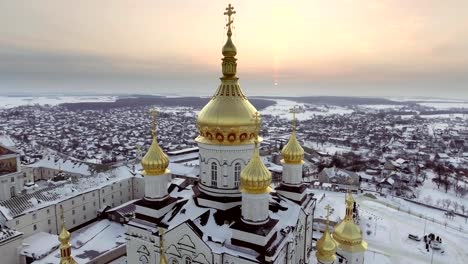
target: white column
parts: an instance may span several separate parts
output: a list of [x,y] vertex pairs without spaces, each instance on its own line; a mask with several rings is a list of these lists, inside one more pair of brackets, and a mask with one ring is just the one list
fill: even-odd
[[286,163],[282,160],[281,162],[283,166],[282,181],[287,184],[290,185],[300,185],[302,182],[302,169],[303,165],[302,163],[298,164],[290,164]]
[[145,198],[154,199],[160,199],[166,197],[168,194],[168,185],[170,173],[166,173],[166,174],[155,176],[146,176],[144,177],[145,187]]
[[269,220],[269,193],[259,194],[254,194],[242,193],[242,218],[246,223],[253,224],[262,224]]

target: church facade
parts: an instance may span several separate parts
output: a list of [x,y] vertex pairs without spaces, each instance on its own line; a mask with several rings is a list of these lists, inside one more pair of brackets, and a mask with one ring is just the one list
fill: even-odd
[[167,169],[169,161],[158,144],[154,128],[153,143],[142,161],[146,197],[136,202],[135,218],[126,225],[127,243],[127,263],[204,263],[208,264],[255,263],[307,263],[312,253],[312,229],[315,200],[302,181],[302,168],[304,152],[298,143],[293,132],[290,141],[283,151],[283,164],[286,172],[282,185],[275,190],[270,188],[271,174],[260,159],[258,148],[261,141],[259,134],[261,117],[255,108],[248,100],[240,86],[236,74],[236,48],[232,41],[231,17],[235,12],[230,4],[225,13],[228,17],[227,41],[223,48],[222,71],[221,83],[209,102],[198,115],[197,124],[199,135],[196,139],[200,150],[200,181],[193,185],[181,185],[169,184],[170,173]]
[[[222,50],[222,72],[221,83],[209,102],[199,113],[197,121],[200,168],[199,181],[192,185],[185,182],[177,184],[170,182],[169,159],[159,146],[156,133],[156,118],[153,116],[153,142],[142,161],[145,190],[144,198],[136,202],[135,217],[126,224],[127,247],[127,263],[216,264],[271,263],[297,264],[315,262],[312,234],[314,213],[316,201],[302,179],[304,151],[297,141],[294,121],[291,136],[282,151],[283,174],[281,184],[275,188],[271,188],[271,174],[262,161],[259,155],[261,116],[245,95],[239,84],[237,74],[237,50],[231,38],[233,7],[229,5],[224,14],[228,16],[227,31],[227,40]],[[333,239],[327,231],[325,246],[333,245],[332,249],[322,249],[328,261],[322,262],[317,254],[318,263],[334,263],[336,250],[348,258],[354,257],[353,253],[347,256],[348,242],[354,245],[359,241],[351,241],[341,232],[335,232]],[[348,263],[362,263],[360,254],[357,260]],[[339,242],[345,243],[340,248]],[[346,222],[345,227],[351,226]]]

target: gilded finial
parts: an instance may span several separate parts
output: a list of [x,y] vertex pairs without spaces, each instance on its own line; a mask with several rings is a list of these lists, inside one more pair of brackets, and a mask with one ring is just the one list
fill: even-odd
[[157,112],[155,109],[151,109],[150,112],[152,116],[152,132],[153,138],[152,143],[150,147],[144,157],[142,158],[141,163],[144,170],[144,175],[149,176],[154,176],[163,175],[169,172],[167,168],[169,164],[169,159],[163,151],[159,145],[156,134],[156,129],[157,125],[156,122]]
[[[226,42],[222,50],[222,54],[225,56],[223,66],[223,74],[227,77],[233,77],[236,72],[236,68],[235,70],[236,65],[234,57],[237,53],[237,50],[231,39],[232,33],[231,27],[234,21],[232,17],[231,16],[237,13],[234,10],[234,8],[230,3],[223,14],[228,16],[228,21],[226,25],[228,27],[227,34],[228,37]],[[227,61],[226,58],[231,58]]]
[[66,228],[65,223],[65,219],[63,207],[61,208],[60,209],[60,220],[61,218],[62,229],[58,237],[58,239],[60,242],[60,264],[75,264],[78,262],[76,262],[71,254],[71,246],[70,241],[71,235]]
[[260,121],[260,115],[258,111],[254,113],[253,117],[255,124],[255,131],[256,135],[255,144],[257,144],[259,143],[259,139],[260,127],[261,126]]
[[151,124],[152,128],[152,133],[153,137],[156,137],[157,125],[157,117],[158,113],[157,109],[153,108],[150,111],[151,117],[152,115],[152,120]]
[[296,113],[300,113],[299,112],[295,105],[294,107],[289,110],[290,114],[291,112],[293,116],[292,123],[292,132],[290,138],[287,143],[282,150],[282,154],[284,162],[290,164],[301,164],[303,163],[304,155],[305,154],[304,150],[300,145],[296,137],[296,130],[297,122]]
[[329,224],[329,218],[331,214],[331,212],[333,208],[328,204],[325,207],[326,213],[327,211],[326,218],[326,224],[328,230]]
[[331,212],[333,208],[328,204],[325,208],[326,212],[327,212],[326,217],[326,226],[323,233],[322,237],[318,240],[316,246],[317,250],[316,252],[316,256],[319,261],[319,263],[334,263],[334,262],[336,258],[336,254],[337,244],[330,234],[329,231],[329,218],[331,214]]
[[60,208],[60,217],[62,225],[63,227],[65,223],[64,211],[63,208],[64,207]]
[[295,105],[294,107],[289,110],[290,114],[291,112],[293,116],[292,121],[292,128],[294,132],[296,131],[297,123],[297,121],[296,114],[299,113],[298,108],[297,109]]
[[227,34],[230,38],[232,35],[231,28],[231,24],[235,21],[230,17],[235,14],[236,14],[236,11],[234,11],[234,8],[230,3],[226,9],[226,12],[223,14],[228,16],[228,23],[226,25],[228,28],[228,30]]
[[165,255],[165,251],[164,238],[165,232],[163,228],[159,227],[160,237],[160,259],[159,264],[166,264],[167,262],[167,260]]

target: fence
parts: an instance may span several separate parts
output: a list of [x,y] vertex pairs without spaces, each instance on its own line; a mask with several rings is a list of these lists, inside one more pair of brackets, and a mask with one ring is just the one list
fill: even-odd
[[[448,221],[442,221],[438,220],[433,217],[428,217],[423,214],[414,212],[409,209],[401,208],[400,206],[396,206],[380,200],[376,200],[372,199],[372,201],[377,202],[386,206],[402,212],[404,212],[409,214],[431,222],[439,224],[457,231],[462,232],[468,235],[468,231],[466,230],[461,226],[456,226],[447,222]],[[364,196],[367,200],[371,198],[368,198]]]

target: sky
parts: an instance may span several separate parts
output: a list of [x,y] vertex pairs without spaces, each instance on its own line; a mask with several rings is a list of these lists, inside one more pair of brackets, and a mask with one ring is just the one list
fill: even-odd
[[418,96],[468,99],[468,0],[240,0],[236,1],[212,0],[79,0],[0,0],[0,94],[34,94],[38,93],[59,94],[132,94],[136,93],[194,95],[210,95],[214,93],[221,75],[221,49],[226,39],[224,8],[231,2],[235,9],[233,39],[238,51],[238,74],[241,86],[247,95],[284,95],[293,96],[316,95],[365,96]]

